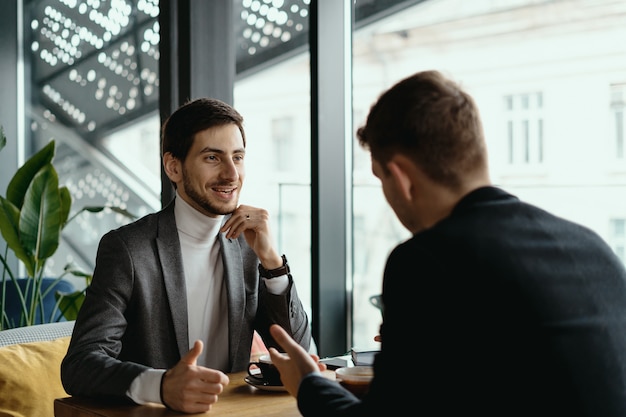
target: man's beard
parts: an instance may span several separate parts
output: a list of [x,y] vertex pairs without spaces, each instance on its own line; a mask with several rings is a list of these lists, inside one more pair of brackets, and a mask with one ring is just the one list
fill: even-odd
[[[189,178],[184,168],[183,170],[183,187],[188,197],[205,211],[217,215],[224,215],[232,213],[235,210],[237,203],[236,201],[232,203],[232,208],[229,203],[228,205],[224,206],[224,204],[214,204],[208,200],[205,196],[195,190],[191,184],[188,179]],[[231,185],[229,184],[221,184],[224,185]]]

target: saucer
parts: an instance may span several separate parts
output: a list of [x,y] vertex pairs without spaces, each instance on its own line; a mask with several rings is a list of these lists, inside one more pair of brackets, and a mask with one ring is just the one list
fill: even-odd
[[254,387],[261,390],[278,392],[283,391],[287,391],[283,385],[273,385],[268,382],[264,381],[258,381],[248,376],[247,375],[244,379],[245,382]]

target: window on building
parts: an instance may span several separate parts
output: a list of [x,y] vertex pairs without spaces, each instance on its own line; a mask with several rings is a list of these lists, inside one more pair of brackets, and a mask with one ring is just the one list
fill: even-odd
[[535,165],[541,165],[544,161],[543,97],[541,92],[536,93],[529,93],[509,95],[504,98],[507,121],[507,159],[509,164],[518,166]]
[[618,257],[624,262],[626,259],[626,219],[622,218],[614,218],[610,220],[610,243]]
[[625,116],[626,100],[626,83],[622,84],[616,84],[611,86],[611,111],[613,116],[615,141],[615,157],[619,160],[625,160],[625,151],[624,146],[625,134],[624,130],[626,114]]
[[274,147],[275,163],[276,171],[287,172],[292,171],[293,162],[295,159],[292,154],[293,150],[294,134],[294,121],[292,117],[288,116],[284,117],[276,118],[271,121],[271,136]]

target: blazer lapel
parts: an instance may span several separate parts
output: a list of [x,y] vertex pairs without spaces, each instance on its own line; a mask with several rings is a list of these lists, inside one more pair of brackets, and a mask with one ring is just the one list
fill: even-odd
[[239,241],[235,239],[228,239],[224,237],[224,234],[220,233],[219,237],[222,253],[222,259],[224,267],[224,279],[227,290],[228,298],[228,315],[230,360],[232,364],[234,359],[238,357],[238,351],[240,346],[242,327],[242,320],[245,320],[245,302],[246,298],[245,293],[243,261]]
[[172,202],[162,211],[159,217],[156,245],[159,258],[164,279],[164,284],[172,318],[178,347],[181,357],[189,351],[188,318],[186,294],[186,288],[180,243],[174,215],[174,202]]

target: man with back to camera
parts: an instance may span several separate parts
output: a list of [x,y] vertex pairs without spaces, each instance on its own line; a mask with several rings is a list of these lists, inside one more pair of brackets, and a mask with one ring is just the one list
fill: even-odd
[[76,321],[69,349],[61,367],[62,382],[68,394],[102,398],[129,400],[142,404],[150,402],[161,403],[174,410],[190,413],[208,412],[229,380],[225,373],[245,370],[249,362],[254,330],[258,331],[267,347],[278,346],[269,333],[270,323],[280,324],[307,351],[311,342],[309,321],[297,293],[285,256],[280,256],[273,245],[268,211],[238,203],[245,174],[244,165],[246,141],[242,117],[234,108],[218,100],[203,98],[185,103],[167,119],[162,128],[162,154],[164,170],[176,189],[175,199],[164,209],[104,235],[99,245],[93,279]]
[[415,416],[554,416],[626,417],[626,273],[623,265],[606,243],[595,232],[523,202],[516,197],[490,184],[487,154],[479,112],[471,96],[437,71],[423,71],[408,77],[384,92],[372,107],[365,125],[356,132],[361,145],[371,152],[372,171],[381,182],[384,195],[400,221],[414,236],[397,246],[388,257],[384,273],[382,293],[384,320],[380,328],[381,350],[374,361],[374,377],[367,395],[361,400],[318,372],[326,368],[299,346],[278,324],[269,329],[288,357],[270,347],[270,354],[288,391],[296,397],[302,416],[378,416],[395,409]]

